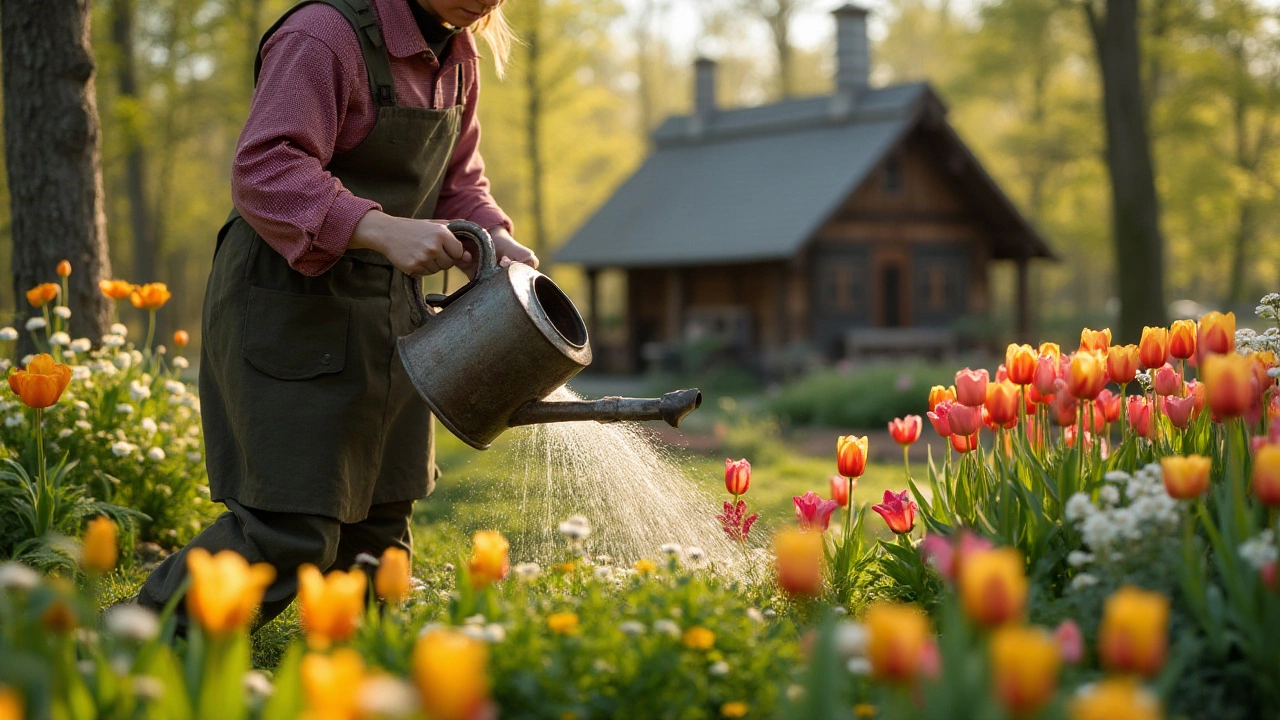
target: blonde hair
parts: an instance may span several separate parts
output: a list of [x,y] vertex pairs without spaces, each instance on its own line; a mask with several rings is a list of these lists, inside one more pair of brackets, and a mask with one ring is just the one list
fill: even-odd
[[503,8],[499,6],[475,23],[470,29],[474,34],[483,39],[493,55],[496,73],[499,78],[504,78],[513,46],[519,41],[503,12]]

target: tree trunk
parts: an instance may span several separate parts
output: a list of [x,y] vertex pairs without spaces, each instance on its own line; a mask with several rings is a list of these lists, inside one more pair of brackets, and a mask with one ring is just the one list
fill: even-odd
[[[68,301],[73,313],[70,324],[71,336],[98,339],[106,332],[110,319],[108,300],[98,291],[97,282],[111,274],[106,240],[100,152],[100,128],[94,88],[95,65],[90,44],[90,0],[4,0],[0,5],[0,42],[2,49],[6,165],[12,206],[13,276],[15,294],[21,315],[31,312],[23,293],[35,284],[57,280],[53,269],[64,257],[72,263]],[[24,333],[19,353],[32,349]]]
[[[133,281],[140,284],[158,281],[157,262],[161,251],[159,239],[155,233],[147,197],[147,159],[141,113],[132,112],[127,114],[124,124],[125,153],[125,189],[129,204],[130,225],[132,241]],[[117,80],[120,98],[123,103],[138,109],[142,101],[139,90],[134,61],[133,0],[113,0],[111,18],[112,39],[119,53]]]
[[542,103],[542,87],[540,82],[541,22],[542,0],[524,0],[529,21],[525,29],[525,44],[527,48],[527,62],[525,77],[525,85],[527,94],[526,115],[526,147],[529,163],[533,238],[526,244],[536,253],[546,255],[544,245],[547,239],[545,221],[543,150],[541,139]]
[[1137,0],[1106,0],[1105,16],[1099,17],[1089,1],[1084,6],[1095,43],[1102,80],[1107,162],[1112,192],[1112,225],[1116,280],[1120,298],[1119,326],[1116,333],[1118,342],[1132,343],[1138,340],[1145,325],[1161,326],[1166,322],[1163,283],[1163,247],[1141,72]]

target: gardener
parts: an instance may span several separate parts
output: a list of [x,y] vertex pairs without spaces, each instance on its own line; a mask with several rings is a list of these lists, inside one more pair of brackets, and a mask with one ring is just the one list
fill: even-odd
[[432,417],[400,362],[394,340],[413,331],[405,276],[417,279],[455,267],[470,270],[472,256],[438,218],[471,220],[490,231],[500,261],[538,265],[534,254],[511,237],[511,222],[490,195],[478,146],[480,133],[476,110],[480,64],[473,35],[484,37],[501,75],[513,38],[499,8],[504,0],[304,0],[287,13],[263,36],[256,65],[257,85],[231,173],[235,209],[220,231],[203,310],[203,339],[199,381],[211,497],[229,509],[185,547],[159,565],[141,588],[138,602],[157,609],[182,588],[188,549],[233,550],[252,562],[269,562],[278,576],[264,597],[259,625],[280,613],[295,596],[297,567],[308,562],[323,569],[351,567],[358,553],[378,554],[390,545],[411,549],[410,520],[414,500],[428,495],[435,481]]

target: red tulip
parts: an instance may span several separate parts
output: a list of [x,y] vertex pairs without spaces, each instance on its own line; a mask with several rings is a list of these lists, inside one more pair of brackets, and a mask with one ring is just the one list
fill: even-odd
[[860,477],[865,471],[867,459],[868,440],[866,436],[860,437],[851,435],[838,437],[837,446],[837,456],[838,472],[843,476],[853,478]]
[[882,504],[874,505],[871,509],[882,516],[890,530],[897,534],[907,534],[914,528],[917,505],[910,497],[909,490],[905,490],[900,493],[894,493],[886,489]]
[[1181,376],[1176,369],[1166,364],[1156,369],[1153,373],[1153,386],[1156,394],[1164,396],[1181,395],[1183,384]]
[[725,486],[729,493],[735,497],[745,494],[749,489],[751,477],[751,465],[746,459],[735,461],[725,458]]
[[830,493],[833,501],[837,503],[839,507],[845,507],[849,501],[851,486],[856,489],[857,480],[848,478],[838,475],[832,475],[829,480],[830,486]]
[[1207,389],[1203,383],[1196,380],[1185,381],[1186,395],[1195,399],[1193,417],[1198,417],[1202,413],[1207,401]]
[[1121,409],[1121,399],[1119,395],[1112,393],[1108,390],[1104,390],[1099,395],[1096,401],[1096,406],[1100,408],[1103,412],[1105,421],[1108,424],[1113,423],[1119,420]]
[[909,415],[903,418],[895,419],[888,424],[888,429],[893,440],[902,446],[908,446],[914,443],[919,439],[922,428],[922,418],[917,415]]
[[948,437],[952,434],[949,425],[949,415],[951,410],[955,405],[954,401],[947,400],[938,404],[934,409],[927,413],[929,420],[940,437]]
[[950,430],[953,435],[969,436],[978,433],[982,426],[981,402],[978,406],[969,406],[958,404],[952,406],[947,419]]
[[1195,405],[1195,397],[1190,395],[1183,397],[1178,397],[1174,395],[1168,395],[1163,398],[1163,411],[1177,429],[1186,429],[1189,425]]
[[1056,381],[1061,377],[1060,370],[1060,356],[1041,354],[1038,359],[1033,379],[1033,386],[1043,396],[1053,395],[1056,391]]
[[839,505],[835,500],[823,500],[816,494],[810,491],[803,495],[792,497],[798,522],[803,530],[817,529],[821,532],[828,530],[831,515]]
[[1137,435],[1152,439],[1151,407],[1145,398],[1140,396],[1130,396],[1128,400],[1128,421],[1131,427]]
[[1196,322],[1191,320],[1179,320],[1173,322],[1170,332],[1169,352],[1172,357],[1183,360],[1190,358],[1195,355],[1196,347]]
[[955,379],[957,402],[961,405],[972,407],[979,407],[985,403],[989,374],[986,369],[973,370],[967,367],[964,370],[957,372]]
[[978,435],[974,434],[967,436],[956,434],[949,435],[949,441],[953,449],[961,454],[965,454],[976,449],[978,445]]

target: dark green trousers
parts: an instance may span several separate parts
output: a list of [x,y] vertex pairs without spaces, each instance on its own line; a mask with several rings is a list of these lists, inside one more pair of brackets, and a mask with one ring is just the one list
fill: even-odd
[[[191,548],[200,547],[212,553],[232,549],[252,563],[268,562],[277,569],[276,581],[266,590],[254,629],[261,627],[286,609],[297,593],[297,569],[304,564],[312,564],[324,571],[335,569],[347,570],[354,565],[358,554],[367,553],[377,557],[389,546],[401,547],[412,554],[410,524],[413,500],[373,505],[366,520],[355,523],[342,523],[334,518],[316,515],[264,511],[245,507],[230,499],[225,501],[228,510],[184,547],[168,557],[154,569],[139,591],[138,603],[158,611],[180,590],[187,577],[186,557]],[[185,604],[179,604],[177,613],[179,632],[185,632],[186,622]]]

